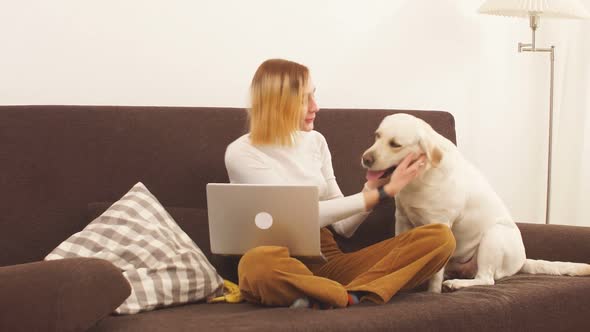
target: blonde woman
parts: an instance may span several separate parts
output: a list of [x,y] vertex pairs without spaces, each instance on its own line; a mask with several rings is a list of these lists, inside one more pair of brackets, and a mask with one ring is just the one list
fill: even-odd
[[333,172],[330,152],[324,137],[314,129],[314,122],[319,110],[315,100],[315,88],[307,67],[294,62],[280,59],[270,59],[261,64],[254,75],[251,85],[251,106],[249,110],[249,133],[237,139],[226,148],[225,162],[231,183],[288,184],[310,184],[318,186],[320,195],[321,250],[328,262],[321,264],[307,265],[290,256],[287,247],[265,246],[251,249],[241,259],[238,267],[239,285],[244,297],[250,302],[271,306],[300,306],[343,307],[364,300],[386,304],[398,290],[413,288],[427,280],[445,265],[455,248],[455,240],[448,227],[439,225],[419,227],[353,253],[342,253],[334,240],[333,231],[350,238],[379,200],[393,197],[422,170],[425,162],[424,156],[408,155],[388,179],[367,182],[361,192],[344,198]]

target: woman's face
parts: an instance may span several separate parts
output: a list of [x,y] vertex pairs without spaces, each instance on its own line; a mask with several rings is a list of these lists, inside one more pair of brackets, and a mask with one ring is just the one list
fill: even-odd
[[304,97],[304,103],[303,107],[304,111],[303,118],[301,122],[301,131],[310,131],[314,129],[314,122],[316,114],[319,110],[315,98],[315,86],[310,76],[306,88],[305,86]]

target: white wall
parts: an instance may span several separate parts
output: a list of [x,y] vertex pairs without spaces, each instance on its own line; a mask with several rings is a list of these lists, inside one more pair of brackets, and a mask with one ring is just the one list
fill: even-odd
[[227,1],[151,0],[53,1],[1,0],[0,23],[0,104],[49,104],[245,106],[248,86],[256,67],[266,58],[281,57],[301,62],[309,66],[318,89],[320,107],[369,108],[394,108],[444,110],[451,112],[456,118],[459,145],[464,154],[482,170],[505,201],[518,221],[543,222],[544,216],[548,81],[546,57],[517,53],[517,42],[529,40],[528,21],[477,15],[480,0],[447,0],[283,1],[271,0]]

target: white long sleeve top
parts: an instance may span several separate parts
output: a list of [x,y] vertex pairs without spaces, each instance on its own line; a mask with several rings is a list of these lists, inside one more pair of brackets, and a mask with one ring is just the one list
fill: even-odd
[[317,185],[319,192],[319,215],[320,227],[331,225],[336,232],[346,237],[351,237],[369,213],[365,211],[365,203],[363,193],[358,193],[350,196],[344,197],[337,183],[332,166],[331,155],[324,136],[316,131],[305,132],[299,131],[293,135],[293,147],[287,147],[274,145],[254,146],[251,142],[248,134],[241,136],[227,147],[225,155],[225,163],[229,178],[231,183]]

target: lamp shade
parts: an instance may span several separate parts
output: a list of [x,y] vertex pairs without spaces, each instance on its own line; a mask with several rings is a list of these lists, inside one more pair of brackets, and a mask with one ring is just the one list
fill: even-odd
[[477,12],[484,14],[517,17],[527,17],[534,15],[541,17],[556,18],[573,18],[578,19],[589,18],[590,14],[579,0],[486,0],[481,6]]

